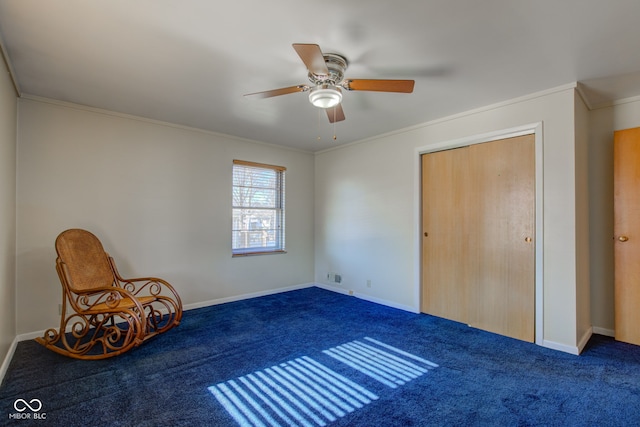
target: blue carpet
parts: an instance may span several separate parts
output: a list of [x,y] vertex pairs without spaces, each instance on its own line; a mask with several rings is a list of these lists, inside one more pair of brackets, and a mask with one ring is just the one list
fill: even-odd
[[640,426],[640,347],[617,342],[607,337],[594,335],[582,355],[577,357],[471,328],[465,325],[422,314],[409,313],[316,288],[311,288],[187,311],[180,326],[119,357],[100,361],[81,361],[62,357],[31,341],[19,343],[0,390],[0,415],[4,425],[101,426],[236,426],[241,425],[380,426]]

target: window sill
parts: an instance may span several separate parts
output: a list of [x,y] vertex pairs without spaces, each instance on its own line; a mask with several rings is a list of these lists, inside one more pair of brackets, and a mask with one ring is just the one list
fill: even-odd
[[245,257],[249,256],[266,255],[280,254],[284,254],[288,253],[284,250],[273,250],[271,251],[256,251],[250,252],[234,253],[233,252],[232,257]]

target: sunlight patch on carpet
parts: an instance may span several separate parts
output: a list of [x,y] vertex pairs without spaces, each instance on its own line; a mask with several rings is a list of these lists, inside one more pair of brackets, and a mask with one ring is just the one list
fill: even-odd
[[[311,358],[305,356],[278,365],[209,387],[211,393],[240,426],[272,427],[281,426],[324,426],[378,399],[377,395],[364,387]],[[368,337],[361,341],[356,340],[322,351],[328,356],[391,388],[395,388],[421,376],[439,365],[420,357]]]
[[209,387],[210,391],[240,426],[323,426],[377,399],[377,395],[312,359],[306,356],[232,380]]
[[326,354],[340,361],[370,377],[390,387],[395,388],[423,375],[439,365],[432,362],[368,337],[365,337],[366,343],[357,340],[323,351]]

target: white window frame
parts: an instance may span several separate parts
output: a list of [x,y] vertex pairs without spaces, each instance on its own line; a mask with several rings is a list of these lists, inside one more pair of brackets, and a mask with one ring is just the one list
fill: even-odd
[[[285,167],[233,159],[232,198],[232,257],[254,255],[286,253],[285,248]],[[259,181],[253,182],[252,177],[252,170],[258,175],[262,172],[268,174],[275,173],[273,180]],[[266,199],[252,196],[263,190],[273,195]],[[267,181],[272,186],[264,186]],[[237,179],[243,179],[242,183]]]

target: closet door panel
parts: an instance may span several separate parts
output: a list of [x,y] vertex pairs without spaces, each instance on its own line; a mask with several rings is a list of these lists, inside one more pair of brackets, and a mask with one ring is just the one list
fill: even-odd
[[473,263],[477,268],[471,279],[472,301],[470,316],[470,326],[527,341],[534,342],[535,312],[535,216],[535,144],[533,134],[470,146],[469,169],[473,177],[473,189],[470,195],[474,209],[469,216]]
[[461,322],[468,323],[468,299],[470,275],[475,267],[469,262],[468,247],[468,236],[464,213],[469,209],[468,202],[469,184],[470,178],[467,166],[468,160],[468,147],[431,153],[422,156],[422,279],[421,311],[426,313]]

